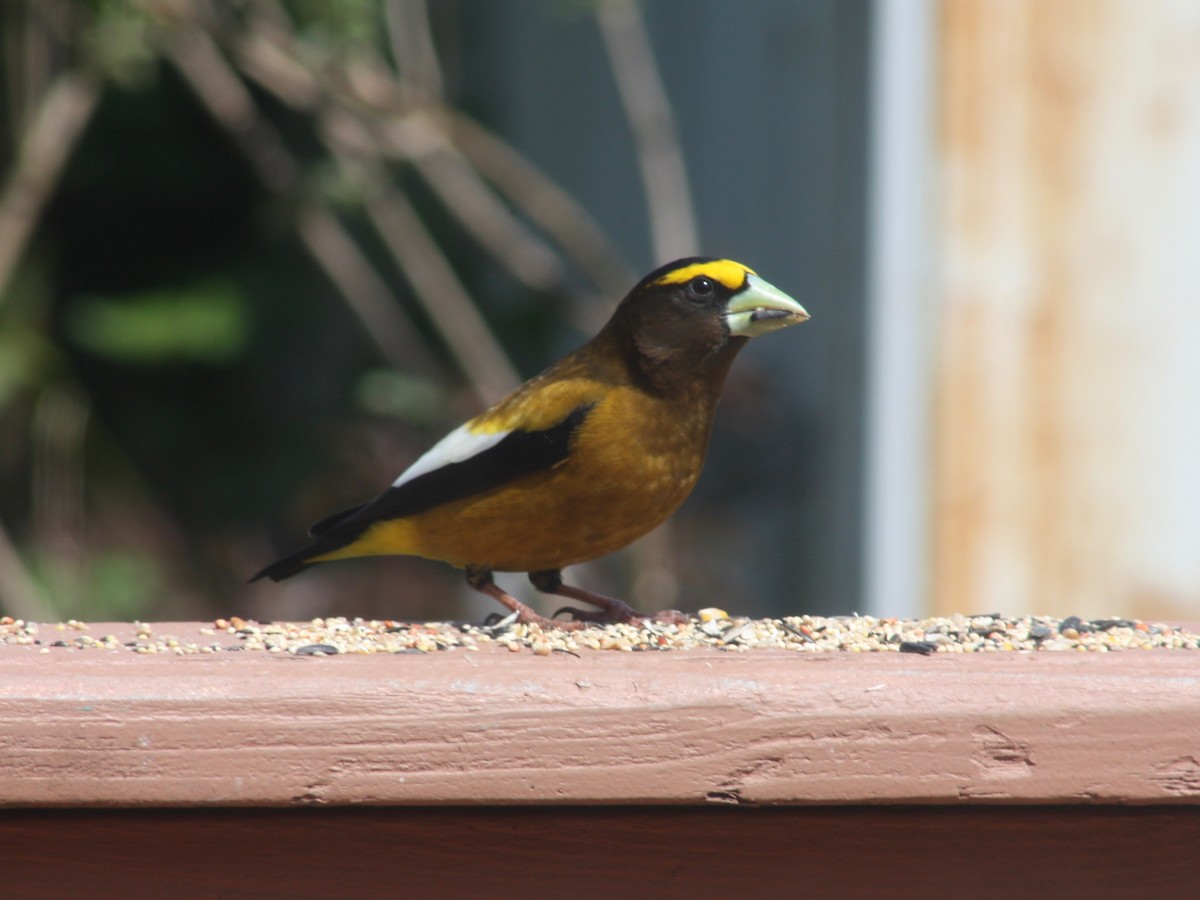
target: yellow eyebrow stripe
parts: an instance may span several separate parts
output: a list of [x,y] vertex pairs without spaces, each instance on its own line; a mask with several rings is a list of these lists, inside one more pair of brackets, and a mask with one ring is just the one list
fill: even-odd
[[736,291],[744,286],[747,274],[757,274],[752,270],[736,261],[722,259],[692,264],[672,271],[653,282],[654,285],[682,284],[701,274],[719,282],[731,291]]

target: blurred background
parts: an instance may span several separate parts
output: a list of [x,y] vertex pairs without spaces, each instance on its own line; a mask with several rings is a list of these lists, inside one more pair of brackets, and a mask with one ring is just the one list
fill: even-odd
[[[1156,0],[642,0],[7,0],[0,20],[0,612],[39,620],[258,617],[478,618],[490,611],[447,565],[403,557],[323,565],[279,585],[244,579],[302,542],[311,521],[374,495],[444,433],[591,335],[640,274],[665,261],[696,252],[738,258],[802,302],[814,317],[802,327],[752,343],[733,367],[701,486],[670,524],[620,555],[569,571],[568,579],[648,608],[720,606],[738,614],[991,612],[1200,618],[1200,6]],[[499,580],[528,599],[523,575]]]

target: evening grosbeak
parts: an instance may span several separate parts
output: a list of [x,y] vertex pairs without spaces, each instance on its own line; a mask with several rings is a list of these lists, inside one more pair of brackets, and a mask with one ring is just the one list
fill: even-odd
[[[469,586],[496,599],[525,622],[577,628],[586,620],[631,621],[642,617],[623,602],[562,583],[561,568],[609,555],[666,521],[691,492],[703,467],[716,406],[730,363],[749,338],[807,320],[805,309],[745,266],[730,260],[694,257],[667,264],[646,276],[629,292],[597,336],[481,414],[455,429],[407,468],[383,494],[369,502],[326,518],[310,528],[311,544],[261,570],[254,578],[285,579],[315,563],[362,556],[405,554],[440,560],[465,569]],[[547,620],[494,584],[492,571],[527,572],[535,589],[599,606],[600,614],[572,610],[574,621]],[[680,613],[659,613],[662,620],[678,621]]]

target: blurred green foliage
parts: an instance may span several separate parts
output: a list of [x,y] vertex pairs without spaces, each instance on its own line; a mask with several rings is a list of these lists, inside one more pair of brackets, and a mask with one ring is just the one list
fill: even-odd
[[68,336],[84,350],[116,362],[146,366],[195,363],[219,365],[232,361],[244,353],[248,339],[249,316],[246,299],[234,284],[220,280],[208,280],[174,291],[153,290],[117,297],[83,295],[72,299],[64,311],[64,325]]
[[435,424],[441,419],[445,393],[431,382],[389,369],[371,369],[361,374],[354,387],[354,395],[358,407],[369,414],[394,418],[420,426],[428,427]]
[[128,88],[144,87],[153,74],[158,55],[153,43],[154,18],[143,4],[124,0],[97,0],[83,5],[91,8],[91,16],[75,19],[82,24],[78,39],[78,53],[83,60],[115,84]]

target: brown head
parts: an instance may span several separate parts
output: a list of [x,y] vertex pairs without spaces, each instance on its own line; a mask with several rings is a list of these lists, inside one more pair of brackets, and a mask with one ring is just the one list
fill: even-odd
[[810,318],[802,306],[741,264],[727,259],[690,257],[662,266],[637,283],[616,310],[599,338],[616,342],[633,376],[646,390],[665,393],[688,383],[707,382],[718,392],[735,354],[750,337],[793,325]]

